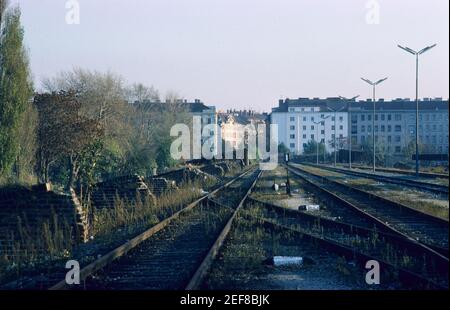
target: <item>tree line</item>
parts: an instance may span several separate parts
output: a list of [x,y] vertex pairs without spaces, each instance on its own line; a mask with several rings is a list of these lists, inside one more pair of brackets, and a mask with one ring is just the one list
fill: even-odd
[[121,76],[110,72],[97,72],[79,68],[62,72],[53,77],[43,80],[41,89],[37,92],[33,86],[27,53],[23,43],[24,31],[20,23],[20,11],[18,7],[7,8],[6,0],[0,0],[0,183],[24,183],[51,182],[66,189],[75,188],[81,192],[88,190],[97,181],[118,175],[137,173],[143,175],[151,174],[154,168],[161,170],[172,166],[176,163],[170,158],[170,129],[173,124],[180,122],[189,123],[189,114],[186,106],[182,104],[177,93],[170,91],[162,101],[159,92],[152,86],[148,87],[140,83],[128,85]]

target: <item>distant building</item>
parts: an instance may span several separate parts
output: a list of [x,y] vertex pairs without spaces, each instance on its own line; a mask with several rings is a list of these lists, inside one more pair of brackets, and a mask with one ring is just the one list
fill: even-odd
[[348,136],[348,123],[347,102],[336,98],[318,99],[300,98],[294,100],[290,99],[280,100],[278,108],[273,108],[270,117],[270,123],[278,125],[278,135],[279,143],[283,143],[293,154],[302,154],[307,143],[313,141],[325,144],[327,152],[333,151],[334,138],[336,133],[336,145],[346,143]]
[[[376,102],[375,127],[372,128],[373,101],[369,100],[365,101],[360,101],[350,107],[349,113],[351,114],[351,133],[353,146],[363,145],[372,139],[373,132],[375,132],[375,137],[376,143],[382,144],[386,153],[395,156],[401,156],[404,148],[410,143],[415,143],[416,119],[416,102],[409,99],[401,99],[400,98],[390,101],[385,101],[382,99]],[[426,98],[419,101],[419,143],[423,145],[424,152],[432,154],[448,154],[449,149],[448,140],[449,129],[448,126],[448,102],[438,98],[432,99]]]
[[219,120],[218,120],[220,129],[219,140],[234,147],[238,147],[241,142],[243,143],[245,139],[248,139],[248,136],[241,137],[238,132],[238,127],[244,127],[248,125],[252,125],[254,129],[258,129],[258,126],[262,126],[267,124],[268,120],[268,115],[265,113],[261,114],[254,111],[248,110],[227,110],[226,112],[222,112],[218,113]]
[[[270,120],[272,124],[278,124],[278,133],[279,143],[282,143],[295,154],[303,154],[304,146],[310,141],[326,142],[326,148],[328,152],[333,152],[333,143],[335,128],[334,110],[339,110],[336,114],[337,149],[348,149],[348,137],[352,137],[352,150],[361,150],[364,145],[372,144],[372,135],[375,131],[376,145],[382,145],[386,155],[397,157],[402,157],[404,148],[415,141],[416,103],[408,99],[398,99],[387,101],[381,99],[376,102],[375,124],[374,129],[372,124],[373,110],[373,104],[372,100],[362,101],[349,101],[336,98],[318,99],[300,98],[294,100],[290,99],[280,100],[278,107],[272,109]],[[448,123],[448,100],[423,98],[419,103],[419,142],[423,147],[425,153],[445,154],[449,152],[448,136],[449,132]],[[322,117],[327,120],[321,121]]]

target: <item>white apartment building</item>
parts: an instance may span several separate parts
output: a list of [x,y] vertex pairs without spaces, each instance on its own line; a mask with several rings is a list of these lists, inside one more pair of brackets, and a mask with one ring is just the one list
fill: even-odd
[[347,102],[336,98],[318,99],[301,98],[293,100],[291,99],[280,100],[278,108],[273,108],[270,117],[271,124],[278,124],[278,143],[283,143],[293,154],[302,154],[305,146],[310,141],[314,141],[325,144],[327,152],[333,152],[334,139],[336,134],[336,142],[338,149],[345,147],[348,137],[348,123]]

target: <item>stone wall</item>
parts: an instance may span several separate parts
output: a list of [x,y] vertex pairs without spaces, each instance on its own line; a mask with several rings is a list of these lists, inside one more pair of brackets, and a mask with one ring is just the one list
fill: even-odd
[[38,234],[42,233],[44,223],[48,224],[51,231],[57,226],[61,229],[67,229],[72,231],[72,236],[80,241],[86,241],[88,237],[88,224],[86,212],[82,207],[74,193],[68,194],[59,193],[52,190],[50,184],[44,184],[31,187],[17,186],[9,187],[0,189],[0,251],[10,253],[13,243],[19,241],[24,242],[28,239],[33,238]]
[[143,177],[136,175],[128,175],[130,176],[125,176],[114,178],[110,180],[98,183],[94,186],[91,198],[92,205],[97,208],[113,208],[116,200],[120,199],[129,203],[134,203],[138,199],[142,199],[142,201],[149,199],[151,203],[155,203],[155,197],[145,182]]

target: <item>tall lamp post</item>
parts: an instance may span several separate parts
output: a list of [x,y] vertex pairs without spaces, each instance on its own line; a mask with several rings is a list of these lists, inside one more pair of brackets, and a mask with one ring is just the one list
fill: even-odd
[[417,177],[419,174],[419,152],[418,148],[419,138],[418,126],[419,118],[419,109],[418,88],[418,75],[419,55],[420,55],[431,49],[437,45],[438,44],[434,44],[430,46],[428,46],[419,51],[415,51],[408,47],[405,47],[398,45],[398,47],[409,53],[410,53],[416,56],[416,131],[415,151],[416,155],[416,166],[415,171]]
[[356,96],[350,99],[347,98],[342,96],[339,96],[340,99],[348,102],[348,116],[350,120],[350,127],[349,144],[349,169],[352,169],[351,163],[352,161],[352,121],[350,107],[351,101],[355,101],[358,97],[359,99],[359,95]]
[[334,112],[334,142],[333,140],[334,146],[334,167],[336,167],[337,163],[337,152],[336,135],[336,122],[337,114],[335,113],[342,111],[344,108],[345,110],[345,106],[342,107],[338,109],[334,109],[329,107],[326,108],[329,110],[333,112]]
[[373,108],[372,123],[372,127],[373,133],[372,131],[373,153],[373,172],[375,172],[376,168],[376,159],[375,154],[376,156],[375,143],[375,113],[376,93],[376,86],[386,80],[387,80],[387,76],[386,78],[381,79],[376,82],[373,82],[367,79],[363,78],[360,78],[364,81],[369,84],[373,87]]
[[[316,134],[317,132],[316,139],[316,143],[317,147],[316,152],[316,163],[318,166],[319,162],[319,124],[320,124],[328,118],[331,116],[326,116],[328,117],[324,117],[320,118],[320,120],[316,122],[312,122],[316,125]],[[324,140],[325,142],[325,139]]]

